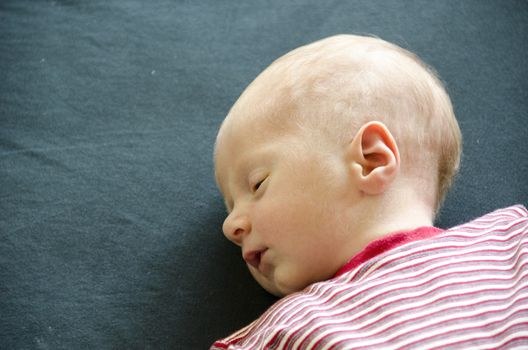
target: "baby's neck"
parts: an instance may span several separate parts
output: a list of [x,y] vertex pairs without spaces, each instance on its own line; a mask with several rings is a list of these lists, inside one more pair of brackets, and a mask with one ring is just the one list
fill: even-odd
[[362,228],[361,237],[363,242],[368,243],[374,240],[395,232],[412,230],[420,227],[433,225],[433,209],[410,192],[399,191],[376,199],[369,205],[371,210],[366,214],[369,218],[365,220],[365,224]]
[[402,203],[398,209],[390,212],[385,212],[382,219],[372,226],[369,231],[372,236],[372,240],[394,232],[412,230],[420,227],[433,225],[429,210],[419,205],[414,206]]

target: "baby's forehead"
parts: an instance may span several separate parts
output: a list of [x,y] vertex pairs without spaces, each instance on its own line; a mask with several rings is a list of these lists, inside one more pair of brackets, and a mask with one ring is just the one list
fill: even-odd
[[228,115],[223,122],[217,136],[218,143],[223,139],[234,141],[241,139],[245,139],[249,136],[253,140],[257,140],[271,138],[278,134],[286,134],[293,130],[291,127],[298,112],[298,104],[291,99],[291,94],[276,83],[267,79],[260,79],[253,82],[243,93],[231,109]]
[[276,149],[282,142],[284,134],[276,131],[270,126],[260,120],[255,119],[247,120],[233,119],[229,118],[223,124],[218,134],[215,146],[214,159],[214,168],[216,181],[223,193],[225,192],[223,188],[231,177],[239,177],[249,169],[258,163],[260,164],[269,158],[270,152],[269,151],[272,146]]
[[223,160],[224,158],[231,159],[233,156],[241,154],[247,149],[256,144],[262,144],[272,141],[278,133],[278,127],[272,123],[269,123],[264,117],[252,115],[251,116],[230,114],[224,121],[217,135],[215,147],[215,161]]
[[261,140],[266,134],[265,128],[259,126],[257,118],[245,118],[242,116],[235,116],[230,114],[223,122],[217,135],[214,154],[215,169],[231,166],[234,160],[254,143]]

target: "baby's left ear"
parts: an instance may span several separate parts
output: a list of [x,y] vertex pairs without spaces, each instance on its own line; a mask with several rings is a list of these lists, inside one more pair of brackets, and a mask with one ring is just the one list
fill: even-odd
[[367,123],[361,127],[354,138],[348,146],[347,155],[353,176],[360,190],[367,194],[374,195],[379,194],[385,191],[395,178],[400,168],[400,159],[398,147],[392,135],[386,126],[380,122],[375,121]]

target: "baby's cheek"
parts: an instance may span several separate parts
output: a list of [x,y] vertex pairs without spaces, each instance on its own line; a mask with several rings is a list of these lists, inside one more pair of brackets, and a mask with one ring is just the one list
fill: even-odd
[[299,230],[306,224],[305,215],[300,215],[302,210],[297,203],[289,202],[287,197],[278,197],[269,200],[259,207],[257,213],[253,219],[254,228],[261,234],[265,235],[266,239],[278,240],[282,241],[289,238]]

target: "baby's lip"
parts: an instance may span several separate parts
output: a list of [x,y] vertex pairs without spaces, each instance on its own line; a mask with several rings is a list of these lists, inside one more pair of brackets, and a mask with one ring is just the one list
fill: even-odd
[[267,248],[262,248],[264,249],[253,250],[243,253],[243,258],[246,262],[247,263],[257,269],[260,270],[259,268],[263,254],[267,251]]

